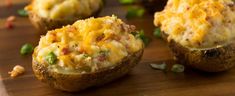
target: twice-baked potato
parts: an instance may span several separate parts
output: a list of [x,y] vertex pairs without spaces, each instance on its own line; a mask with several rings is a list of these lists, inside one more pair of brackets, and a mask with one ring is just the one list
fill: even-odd
[[155,15],[155,20],[154,22],[156,26],[161,27],[162,32],[162,36],[168,43],[173,52],[180,62],[186,65],[188,65],[194,68],[209,72],[218,72],[227,70],[233,67],[235,63],[235,44],[234,40],[235,36],[235,29],[231,26],[235,26],[235,8],[233,0],[169,0],[165,9],[161,12],[157,12]]
[[89,17],[98,15],[98,14],[102,8],[103,4],[103,0],[33,0],[29,5],[24,8],[26,9],[29,14],[29,18],[32,23],[36,29],[37,29],[40,34],[44,34],[49,30],[56,29],[54,28],[59,28],[66,25],[71,24],[78,20],[79,19],[84,19]]
[[128,25],[123,22],[115,16],[111,17],[107,16],[100,18],[91,18],[84,20],[79,20],[72,25],[69,25],[62,28],[49,31],[45,36],[41,37],[39,44],[35,49],[33,55],[33,61],[32,67],[36,77],[40,80],[50,85],[55,88],[70,92],[83,90],[89,87],[101,85],[107,83],[120,77],[124,75],[130,71],[140,60],[142,56],[144,47],[143,42],[138,38],[133,35],[132,32],[136,32],[134,25]]

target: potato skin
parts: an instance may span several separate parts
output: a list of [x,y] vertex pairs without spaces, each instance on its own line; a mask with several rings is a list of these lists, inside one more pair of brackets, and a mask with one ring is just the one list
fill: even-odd
[[[174,54],[178,59],[180,63],[187,65],[200,70],[208,72],[216,72],[225,71],[233,67],[235,63],[235,42],[231,42],[230,44],[216,48],[211,49],[195,50],[187,48],[179,44],[173,40],[172,39],[169,43],[168,41],[168,45]],[[163,32],[162,31],[162,36],[167,42],[167,37],[169,36]]]
[[76,21],[76,19],[72,20],[73,19],[69,20],[54,20],[46,18],[43,18],[39,16],[38,15],[33,13],[34,12],[29,12],[29,18],[34,27],[36,28],[38,33],[41,34],[46,34],[47,31],[50,30],[61,27],[66,25],[71,24],[75,21]]
[[[67,19],[56,19],[58,20],[48,18],[44,18],[39,16],[35,13],[30,10],[28,10],[29,19],[33,25],[37,30],[38,33],[41,34],[46,34],[47,32],[47,31],[62,27],[63,26],[65,26],[69,24],[73,24],[76,21],[80,19],[84,19],[89,17],[82,17]],[[102,8],[102,6],[98,9],[100,10],[98,10],[91,15],[92,16],[96,16],[94,17],[98,16],[98,15]]]
[[81,74],[63,74],[50,71],[49,71],[45,65],[46,64],[40,64],[34,59],[34,55],[33,58],[32,67],[35,75],[40,81],[44,82],[57,89],[70,92],[80,91],[85,89],[89,87],[102,85],[106,83],[110,82],[123,76],[129,72],[140,60],[143,54],[143,49],[141,49],[141,50],[133,54],[128,55],[127,57],[122,60],[122,61],[112,68],[109,68],[101,70],[96,72]]

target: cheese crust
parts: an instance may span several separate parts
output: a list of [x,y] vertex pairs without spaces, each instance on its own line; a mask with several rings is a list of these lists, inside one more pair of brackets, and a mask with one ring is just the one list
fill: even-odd
[[168,40],[173,40],[179,43],[184,46],[192,48],[210,48],[226,44],[227,43],[234,39],[235,35],[235,9],[234,2],[231,0],[169,0],[165,8],[162,12],[156,12],[155,14],[155,18],[154,23],[156,26],[161,27],[162,31],[169,35]]

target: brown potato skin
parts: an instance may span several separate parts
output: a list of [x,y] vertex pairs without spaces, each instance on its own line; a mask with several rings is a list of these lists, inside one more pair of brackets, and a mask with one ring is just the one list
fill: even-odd
[[[235,63],[235,42],[231,42],[231,43],[225,46],[220,47],[211,49],[199,50],[195,50],[187,48],[179,44],[173,40],[172,40],[168,42],[168,45],[176,57],[178,58],[179,62],[188,66],[190,66],[197,69],[208,72],[218,72],[225,71],[233,67]],[[162,38],[167,41],[167,40],[168,35],[163,32],[162,33]]]
[[36,14],[32,13],[34,12],[29,12],[29,18],[34,27],[36,28],[38,33],[41,34],[46,34],[48,30],[50,30],[58,28],[66,25],[74,23],[74,22],[79,19],[77,19],[71,20],[73,19],[69,20],[55,20],[44,18],[41,17]]
[[70,92],[80,91],[93,86],[97,86],[102,85],[106,83],[110,82],[123,76],[129,72],[135,65],[139,63],[143,54],[143,49],[141,49],[141,50],[135,53],[129,55],[125,58],[122,61],[112,68],[109,68],[101,70],[96,72],[81,74],[63,74],[50,71],[49,71],[45,65],[46,64],[40,64],[34,59],[35,57],[33,54],[33,62],[32,67],[35,75],[40,81],[44,82],[57,89]]
[[97,17],[100,12],[102,8],[103,4],[102,5],[96,12],[94,12],[91,16],[87,17],[79,17],[68,19],[55,19],[57,20],[53,19],[45,18],[39,16],[34,12],[30,10],[26,10],[28,11],[29,19],[33,25],[37,30],[38,33],[41,34],[46,34],[47,32],[47,31],[62,27],[63,26],[65,26],[69,24],[73,24],[76,21],[80,19],[83,19],[88,18],[93,16]]

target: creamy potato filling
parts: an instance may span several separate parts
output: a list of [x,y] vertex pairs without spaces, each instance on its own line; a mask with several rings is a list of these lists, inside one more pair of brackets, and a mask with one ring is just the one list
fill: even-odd
[[[131,32],[134,32],[135,30],[134,26],[128,25],[122,22],[121,20],[114,16],[111,17],[107,16],[108,17],[96,18],[91,18],[84,20],[80,20],[71,25],[66,26],[60,29],[53,30],[48,32],[46,36],[41,37],[38,47],[35,49],[36,59],[39,62],[43,64],[47,64],[52,66],[59,67],[70,70],[76,70],[82,72],[92,72],[100,69],[109,67],[114,66],[127,56],[142,49],[143,45],[142,41],[131,34]],[[47,59],[50,57],[54,57],[55,54],[57,60],[54,63],[53,59]],[[52,64],[48,64],[48,60],[51,60]],[[49,57],[47,54],[51,54]]]
[[88,17],[98,10],[102,5],[102,0],[34,0],[32,4],[28,8],[32,10],[32,11],[36,13],[40,16],[45,18],[56,19],[68,19],[74,17]]
[[235,9],[234,2],[231,0],[169,0],[166,7],[165,8],[162,12],[159,12],[155,13],[155,18],[154,23],[156,26],[160,26],[162,31],[169,35],[168,41],[169,40],[173,40],[181,44],[181,45],[193,48],[206,48],[215,47],[219,45],[222,45],[234,39],[235,35]]

